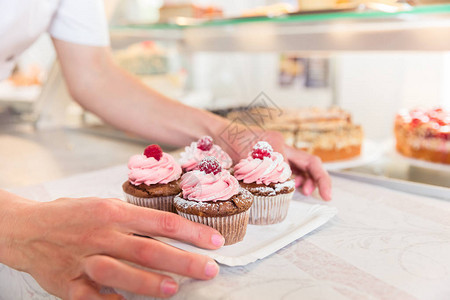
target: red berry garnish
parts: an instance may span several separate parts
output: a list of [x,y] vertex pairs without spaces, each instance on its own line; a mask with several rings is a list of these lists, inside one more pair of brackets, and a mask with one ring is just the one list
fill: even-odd
[[443,140],[450,140],[450,133],[439,133],[439,136],[438,137]]
[[411,122],[411,126],[414,128],[418,126],[422,123],[421,120],[422,119],[417,118],[413,118]]
[[199,170],[205,172],[206,174],[210,174],[211,173],[215,175],[221,172],[222,170],[222,168],[220,164],[216,158],[212,156],[207,156],[198,164],[199,168]]
[[270,144],[264,141],[258,141],[254,146],[252,150],[251,156],[255,159],[264,159],[264,157],[268,157],[270,158],[273,152],[273,149]]
[[439,137],[444,140],[450,140],[450,125],[445,125],[447,126],[442,126],[440,130]]
[[160,146],[155,144],[153,144],[148,146],[147,146],[144,151],[144,155],[148,158],[152,157],[159,161],[163,155],[163,152]]
[[208,151],[212,148],[213,144],[213,139],[209,136],[204,136],[198,140],[197,143],[197,148],[203,151]]

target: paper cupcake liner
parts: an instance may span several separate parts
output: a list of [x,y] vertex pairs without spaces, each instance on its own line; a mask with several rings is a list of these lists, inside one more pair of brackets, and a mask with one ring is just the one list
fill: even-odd
[[283,221],[286,217],[288,212],[290,200],[292,199],[294,192],[286,194],[281,194],[273,196],[254,196],[253,204],[250,209],[249,224],[258,225],[266,225],[279,223]]
[[176,211],[173,204],[173,199],[174,199],[176,195],[168,196],[155,197],[149,198],[138,197],[125,193],[124,192],[127,202],[138,206],[146,207],[159,210],[171,212],[176,213]]
[[209,226],[215,229],[220,232],[225,239],[225,245],[231,245],[243,240],[246,233],[250,210],[237,214],[223,217],[205,217],[189,214],[179,211],[176,212],[181,216],[189,220]]

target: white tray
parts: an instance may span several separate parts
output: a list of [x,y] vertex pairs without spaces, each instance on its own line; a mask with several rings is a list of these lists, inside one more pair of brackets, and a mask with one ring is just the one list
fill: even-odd
[[438,163],[407,157],[398,152],[394,149],[392,153],[392,157],[396,159],[401,159],[409,163],[410,165],[427,169],[444,172],[450,172],[450,165],[441,163]]
[[293,200],[290,205],[290,209],[286,218],[282,223],[271,225],[248,225],[246,235],[243,241],[233,245],[225,246],[217,250],[207,250],[167,238],[159,237],[155,238],[159,240],[178,248],[188,251],[206,255],[214,259],[219,263],[230,266],[242,266],[266,257],[274,253],[278,250],[318,228],[332,218],[337,212],[336,208],[323,205],[317,205],[307,204],[297,200]]

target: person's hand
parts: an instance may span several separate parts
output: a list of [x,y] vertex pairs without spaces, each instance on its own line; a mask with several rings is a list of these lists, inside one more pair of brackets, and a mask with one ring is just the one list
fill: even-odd
[[296,175],[295,182],[297,188],[301,188],[302,193],[307,196],[311,195],[317,186],[320,195],[323,200],[327,201],[331,201],[331,179],[327,171],[323,168],[322,163],[319,157],[312,155],[300,150],[285,145],[285,152],[293,172]]
[[255,127],[236,126],[233,132],[234,134],[223,134],[214,140],[219,141],[224,148],[230,155],[236,164],[241,159],[246,157],[255,143],[260,140],[267,141],[272,147],[276,151],[282,154],[286,158],[289,163],[294,175],[296,175],[295,181],[296,187],[300,189],[302,193],[308,196],[312,194],[317,187],[323,200],[327,201],[331,200],[331,180],[326,170],[324,171],[320,158],[297,149],[287,146],[281,133],[269,130],[265,131]]
[[303,151],[286,145],[283,137],[281,133],[274,131],[266,131],[262,133],[262,140],[269,142],[275,151],[282,153],[289,163],[293,173],[296,177],[295,178],[296,187],[301,189],[302,193],[307,196],[311,195],[317,186],[320,195],[323,200],[327,201],[331,200],[331,180],[326,170],[323,169],[321,161],[319,157],[307,153]]
[[132,266],[124,261],[157,270],[166,271],[198,279],[206,280],[215,277],[219,270],[218,265],[210,258],[197,254],[186,252],[152,239],[134,235],[153,236],[163,236],[187,242],[203,248],[216,249],[223,245],[224,239],[217,231],[207,226],[195,223],[171,213],[135,206],[116,199],[84,198],[64,198],[46,203],[29,202],[18,205],[13,214],[3,215],[2,225],[10,228],[5,237],[0,237],[0,257],[10,267],[30,273],[45,290],[64,299],[122,299],[121,295],[102,295],[98,292],[102,286],[117,288],[140,294],[159,297],[168,297],[176,293],[178,288],[177,284],[171,277]]

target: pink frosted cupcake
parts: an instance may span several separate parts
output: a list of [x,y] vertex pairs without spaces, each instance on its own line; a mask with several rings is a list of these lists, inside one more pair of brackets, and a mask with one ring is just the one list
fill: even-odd
[[128,175],[128,179],[122,186],[126,199],[130,203],[137,205],[170,212],[175,212],[173,205],[173,199],[181,190],[178,184],[178,180],[182,173],[181,168],[171,155],[163,152],[161,148],[157,145],[150,145],[145,150],[143,155],[135,155],[130,158],[128,164],[129,171]]
[[218,161],[213,157],[207,157],[200,162],[199,169],[188,172],[183,175],[180,182],[182,193],[174,199],[174,205],[178,214],[192,221],[204,224],[214,228],[220,232],[225,239],[225,245],[233,244],[242,240],[245,235],[249,217],[249,213],[253,200],[252,194],[241,188],[237,180],[227,170],[222,169]]
[[223,169],[229,169],[232,165],[232,160],[230,156],[219,146],[213,144],[213,139],[208,136],[204,136],[196,142],[192,142],[190,146],[185,146],[185,151],[181,153],[181,158],[178,160],[184,172],[191,171],[198,168],[198,165],[205,157],[212,156],[216,158],[220,164]]
[[249,223],[261,225],[278,223],[284,220],[287,215],[289,204],[295,190],[295,185],[294,181],[291,177],[292,172],[289,166],[284,160],[283,156],[279,152],[274,152],[271,146],[266,142],[260,140],[253,148],[247,158],[241,160],[234,168],[234,176],[238,179],[241,186],[253,194],[254,198],[254,202],[250,210],[250,216]]

